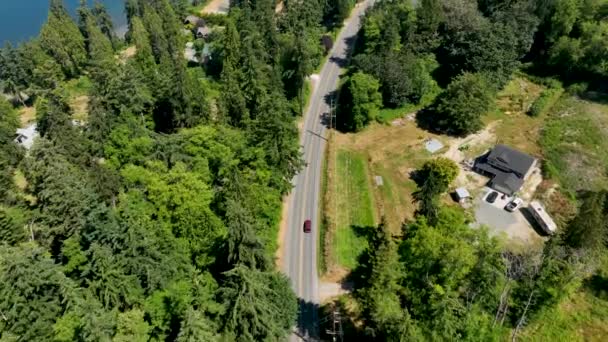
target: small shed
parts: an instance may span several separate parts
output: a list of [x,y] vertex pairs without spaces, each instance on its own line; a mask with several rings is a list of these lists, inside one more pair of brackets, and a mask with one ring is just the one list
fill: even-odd
[[432,138],[434,139],[428,139],[425,143],[425,148],[431,153],[435,153],[443,148],[444,146],[441,142],[436,139]]
[[382,176],[378,176],[378,175],[374,177],[375,182],[376,186],[383,186],[383,180]]
[[466,188],[462,187],[458,188],[455,191],[456,200],[461,203],[466,200],[471,198],[471,196],[469,192]]
[[196,37],[202,39],[207,39],[209,36],[211,32],[211,29],[207,26],[201,26],[203,27],[198,27],[196,30]]

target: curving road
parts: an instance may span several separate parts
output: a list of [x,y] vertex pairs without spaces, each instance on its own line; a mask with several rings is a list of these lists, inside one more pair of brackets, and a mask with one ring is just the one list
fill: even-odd
[[[326,101],[337,90],[340,73],[347,60],[360,25],[360,17],[375,0],[366,0],[357,5],[338,36],[328,59],[321,70],[317,84],[310,99],[308,109],[305,114],[300,140],[304,158],[307,165],[292,181],[294,185],[288,204],[287,230],[284,235],[283,246],[283,271],[291,279],[294,290],[300,301],[300,312],[296,331],[291,336],[290,341],[315,340],[319,337],[318,324],[318,285],[317,256],[319,217],[319,204],[321,187],[322,167],[327,132],[322,118],[330,112],[330,107]],[[312,223],[312,233],[303,233],[303,224],[306,219],[310,219]]]

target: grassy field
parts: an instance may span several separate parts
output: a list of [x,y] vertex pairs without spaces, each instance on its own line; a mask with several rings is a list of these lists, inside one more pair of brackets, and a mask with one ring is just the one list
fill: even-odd
[[563,187],[572,192],[580,190],[593,190],[600,187],[608,188],[608,127],[608,103],[603,98],[598,101],[591,101],[572,96],[563,96],[554,107],[551,112],[542,134],[540,140],[546,159],[546,170],[549,175],[559,180]]
[[380,123],[390,124],[395,119],[401,118],[410,113],[412,113],[420,109],[422,106],[411,105],[407,105],[402,107],[396,108],[385,108],[381,109],[376,119]]
[[338,209],[335,221],[335,230],[332,249],[335,253],[335,260],[338,265],[346,269],[353,269],[357,264],[358,256],[363,252],[367,245],[363,230],[375,226],[375,222],[371,190],[370,179],[365,158],[362,154],[347,150],[341,149],[336,152],[335,169],[336,175],[333,181],[335,197],[332,202]]
[[581,291],[562,303],[556,308],[542,313],[535,322],[527,327],[520,336],[520,341],[531,341],[535,342],[554,341],[566,341],[570,342],[583,341],[605,341],[608,334],[608,301],[599,298],[587,291]]
[[[408,174],[431,156],[423,147],[423,141],[430,136],[410,122],[401,126],[388,126],[375,124],[357,134],[334,133],[328,147],[326,174],[327,185],[324,191],[324,208],[323,215],[326,226],[323,257],[328,271],[338,269],[347,271],[355,267],[358,255],[364,250],[366,242],[362,228],[377,225],[382,216],[395,234],[400,232],[401,224],[405,219],[413,216],[414,208],[411,195],[416,186]],[[384,186],[376,186],[373,180],[373,176],[382,176]]]

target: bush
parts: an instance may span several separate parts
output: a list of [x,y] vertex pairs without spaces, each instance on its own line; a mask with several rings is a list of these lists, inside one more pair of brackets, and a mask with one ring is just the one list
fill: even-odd
[[549,88],[544,90],[540,95],[533,103],[527,113],[529,115],[535,117],[545,113],[554,105],[561,95],[564,89],[560,88]]
[[570,85],[567,89],[568,94],[573,95],[580,95],[586,92],[588,88],[588,83],[584,82],[582,83],[577,83]]
[[487,113],[491,111],[494,105],[495,95],[494,91],[483,74],[464,73],[456,78],[450,83],[445,91],[437,97],[434,104],[430,106],[427,123],[422,122],[423,125],[428,125],[437,130],[456,135],[465,135],[479,131],[483,126],[482,117]]

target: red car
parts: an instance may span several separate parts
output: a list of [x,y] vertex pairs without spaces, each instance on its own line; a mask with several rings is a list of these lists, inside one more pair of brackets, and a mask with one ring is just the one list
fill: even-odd
[[303,227],[303,231],[306,233],[310,233],[311,231],[311,221],[309,220],[305,220],[304,223]]

